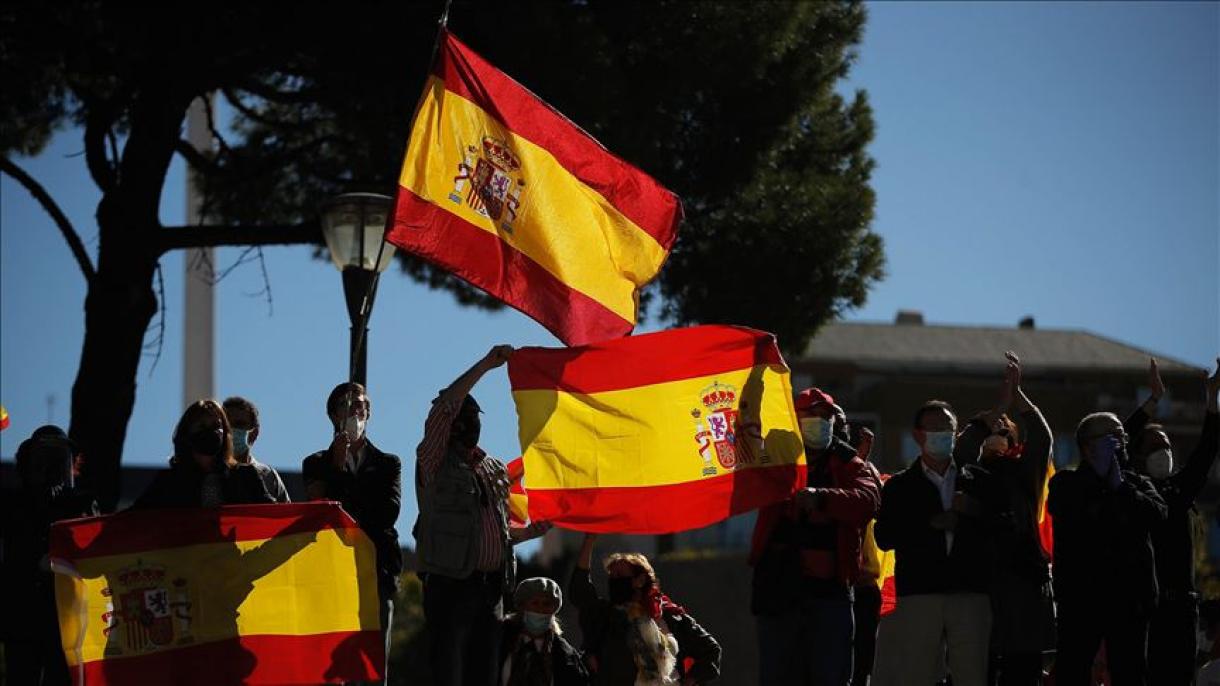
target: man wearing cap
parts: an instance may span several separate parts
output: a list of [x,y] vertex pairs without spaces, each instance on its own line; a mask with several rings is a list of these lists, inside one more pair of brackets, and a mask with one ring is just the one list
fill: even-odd
[[478,447],[481,426],[479,405],[469,393],[486,372],[503,365],[514,351],[510,345],[497,345],[437,396],[426,420],[423,441],[418,445],[415,479],[419,515],[413,530],[417,545],[425,618],[430,636],[430,662],[438,685],[487,684],[498,682],[499,658],[499,628],[503,613],[503,595],[512,587],[515,570],[512,544],[545,533],[546,523],[509,531],[507,511],[508,480],[505,466]]
[[381,451],[368,440],[366,427],[371,414],[371,404],[363,384],[346,382],[337,385],[328,396],[326,410],[333,432],[332,445],[305,458],[301,467],[308,500],[338,500],[373,543],[376,553],[380,620],[387,656],[389,651],[389,632],[392,621],[393,599],[397,590],[403,563],[396,525],[401,505],[401,464],[399,456]]
[[857,449],[846,441],[845,421],[830,395],[815,387],[799,393],[795,402],[807,459],[807,487],[797,492],[793,498],[761,509],[754,530],[749,561],[754,567],[751,606],[757,618],[760,663],[759,684],[847,684],[852,675],[853,587],[860,575],[862,534],[880,504],[880,486],[865,462],[872,445],[872,434],[864,429]]
[[3,513],[0,517],[1,587],[10,590],[0,598],[0,635],[5,645],[5,672],[10,683],[35,685],[69,683],[69,673],[61,645],[56,609],[53,578],[48,557],[50,526],[57,521],[98,514],[94,497],[75,488],[73,469],[77,448],[60,427],[48,425],[38,429],[18,447],[15,458],[22,485],[20,491],[0,496]]
[[579,652],[564,638],[556,615],[562,605],[562,595],[559,585],[548,577],[533,577],[522,581],[517,587],[513,596],[517,611],[504,619],[500,653],[502,662],[499,677],[495,683],[510,686],[583,686],[589,683],[589,677]]

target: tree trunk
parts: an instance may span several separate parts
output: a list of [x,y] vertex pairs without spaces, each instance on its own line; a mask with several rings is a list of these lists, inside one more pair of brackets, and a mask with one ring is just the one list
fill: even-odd
[[[99,181],[104,193],[98,207],[99,253],[97,272],[88,289],[85,305],[85,333],[78,373],[72,391],[70,436],[79,444],[84,454],[82,481],[93,490],[104,513],[113,511],[119,502],[122,451],[135,400],[136,383],[145,332],[157,308],[153,279],[158,259],[159,207],[165,177],[191,96],[165,82],[144,83],[131,109],[129,134],[118,167]],[[91,159],[90,166],[99,170],[94,179],[107,173],[108,160]],[[93,122],[86,126],[110,127],[110,122]],[[87,144],[85,153],[105,154]],[[87,128],[86,139],[98,132]],[[164,427],[166,437],[173,427]]]

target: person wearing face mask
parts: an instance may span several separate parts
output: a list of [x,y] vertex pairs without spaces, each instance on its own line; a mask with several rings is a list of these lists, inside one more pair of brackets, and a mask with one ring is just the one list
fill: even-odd
[[[1052,433],[1041,412],[1029,399],[1022,386],[1020,359],[1010,350],[1006,355],[1007,365],[997,407],[973,417],[955,441],[954,458],[959,465],[980,464],[993,474],[1012,517],[1012,528],[996,541],[997,556],[994,572],[991,670],[994,684],[1036,686],[1042,681],[1042,652],[1054,647],[1054,611],[1049,561],[1039,539],[1038,520],[1044,485],[1051,459]],[[1007,414],[1014,405],[1025,429],[1023,442],[1017,424]]]
[[1076,440],[1082,460],[1074,470],[1057,472],[1049,484],[1048,510],[1054,521],[1054,588],[1058,612],[1058,635],[1055,671],[1056,684],[1067,686],[1090,683],[1090,671],[1100,645],[1104,639],[1109,673],[1115,686],[1147,683],[1146,654],[1149,617],[1157,601],[1158,589],[1150,532],[1166,519],[1166,503],[1151,481],[1130,469],[1127,457],[1127,436],[1119,419],[1112,413],[1101,412],[1088,415],[1077,425]]
[[562,606],[562,593],[558,584],[549,578],[533,577],[519,583],[513,595],[516,612],[504,617],[500,650],[502,662],[499,679],[494,683],[500,686],[586,686],[589,682],[589,676],[579,653],[563,636],[556,614]]
[[419,513],[413,531],[417,547],[430,661],[436,683],[451,686],[497,683],[501,663],[499,634],[505,594],[513,588],[515,572],[514,544],[544,534],[550,525],[542,522],[509,531],[507,503],[509,482],[505,466],[478,447],[481,430],[480,407],[470,392],[484,374],[506,363],[514,348],[498,344],[438,395],[425,421],[423,438],[417,449],[415,480]]
[[955,686],[982,686],[987,683],[989,639],[992,616],[989,594],[995,554],[994,541],[1003,534],[1008,520],[993,475],[978,465],[956,465],[952,459],[957,427],[956,416],[947,402],[933,400],[924,404],[915,414],[913,435],[922,452],[916,462],[887,480],[882,490],[880,509],[873,530],[878,548],[895,551],[896,611],[887,619],[894,640],[886,643],[898,653],[885,658],[895,666],[903,684],[932,684],[938,682],[944,657]]
[[258,409],[252,402],[242,397],[235,396],[225,399],[222,405],[232,427],[234,458],[240,464],[249,464],[257,471],[267,491],[277,503],[289,503],[290,498],[279,474],[274,468],[259,461],[253,455],[252,448],[260,433]]
[[70,683],[69,672],[61,645],[54,589],[54,581],[48,558],[50,528],[53,522],[98,514],[97,504],[91,494],[76,487],[72,467],[78,449],[61,428],[48,424],[40,428],[18,446],[15,458],[21,488],[16,491],[7,491],[0,496],[0,586],[11,591],[0,598],[0,639],[4,643],[5,673],[10,683],[49,686]]
[[569,593],[577,610],[593,684],[600,686],[659,686],[673,684],[691,686],[710,682],[720,675],[721,646],[686,610],[661,592],[657,575],[646,557],[637,553],[615,553],[605,559],[604,566],[608,579],[608,597],[603,600],[592,583],[590,570],[596,535],[586,533],[570,583]]
[[133,504],[132,509],[195,507],[217,507],[228,504],[257,504],[274,502],[253,466],[237,463],[233,456],[231,427],[220,403],[208,399],[196,401],[185,410],[173,433],[174,453],[170,460],[170,468],[158,473],[144,493]]
[[1217,359],[1217,371],[1204,382],[1207,408],[1198,444],[1180,466],[1176,464],[1170,439],[1162,425],[1149,423],[1164,390],[1154,359],[1150,363],[1151,397],[1123,423],[1135,449],[1132,462],[1134,470],[1150,478],[1167,505],[1167,520],[1153,527],[1151,537],[1155,559],[1159,596],[1149,624],[1148,645],[1148,672],[1157,677],[1157,684],[1190,684],[1193,677],[1193,659],[1196,649],[1196,626],[1198,622],[1198,594],[1195,587],[1193,531],[1198,514],[1195,508],[1195,501],[1206,484],[1220,445],[1220,424],[1217,413],[1217,395],[1220,390],[1220,359]]
[[371,413],[371,404],[364,386],[354,381],[337,384],[328,396],[325,407],[332,434],[331,446],[306,457],[302,463],[302,474],[309,500],[337,500],[368,536],[375,547],[381,627],[388,657],[394,595],[398,589],[403,562],[396,526],[401,504],[401,464],[399,456],[381,451],[368,439],[366,429]]
[[[858,449],[846,442],[845,419],[841,419],[831,395],[811,387],[798,394],[794,402],[807,457],[807,486],[789,499],[760,509],[754,531],[749,562],[753,567],[751,609],[756,616],[759,653],[759,683],[783,685],[824,684],[846,684],[852,677],[853,600],[855,583],[861,575],[861,547],[864,530],[877,511],[880,499],[879,482],[865,464],[872,444],[872,435],[865,429]],[[806,650],[808,645],[818,645],[818,650]]]

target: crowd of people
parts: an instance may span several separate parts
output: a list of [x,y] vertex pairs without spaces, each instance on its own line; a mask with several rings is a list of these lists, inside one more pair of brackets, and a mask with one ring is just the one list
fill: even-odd
[[[756,619],[760,685],[978,685],[1191,684],[1210,648],[1200,643],[1192,512],[1220,448],[1220,368],[1206,380],[1206,412],[1199,443],[1180,465],[1165,427],[1152,422],[1164,389],[1152,361],[1149,399],[1125,420],[1105,411],[1085,416],[1074,430],[1080,465],[1054,474],[1043,502],[1053,443],[1047,420],[1022,386],[1020,359],[1009,352],[997,404],[964,422],[944,401],[930,400],[915,410],[911,430],[920,456],[905,470],[883,476],[870,460],[874,436],[852,426],[846,409],[817,387],[800,391],[794,403],[806,451],[807,487],[759,511],[747,563],[752,567],[750,608]],[[516,578],[515,544],[546,534],[550,524],[510,527],[506,467],[479,447],[482,409],[471,393],[478,381],[513,355],[511,346],[497,346],[438,394],[425,421],[414,472],[419,514],[414,529],[431,668],[436,684],[495,686],[704,684],[719,677],[722,647],[688,609],[667,597],[647,556],[619,551],[605,557],[606,593],[590,577],[597,536],[586,534],[566,589],[580,628],[579,646],[568,641],[557,618],[565,590],[551,577]],[[98,513],[95,500],[75,483],[80,451],[60,428],[47,425],[21,444],[16,455],[22,489],[4,502],[3,557],[6,587],[23,589],[5,620],[6,674],[13,684],[69,683],[58,632],[46,539],[51,522]],[[363,385],[344,382],[331,391],[324,409],[334,431],[330,445],[302,460],[307,498],[338,501],[368,535],[376,550],[381,625],[387,642],[403,563],[396,524],[401,504],[401,460],[368,440],[371,403]],[[203,507],[289,501],[280,476],[252,455],[260,428],[255,404],[235,396],[224,401],[200,400],[186,409],[173,433],[173,456],[133,508]],[[881,618],[881,551],[894,551],[896,608]],[[1044,506],[1054,521],[1053,549],[1046,550],[1039,525]],[[1204,612],[1203,642],[1220,634],[1220,612]],[[1211,683],[1220,661],[1204,665],[1199,683]]]

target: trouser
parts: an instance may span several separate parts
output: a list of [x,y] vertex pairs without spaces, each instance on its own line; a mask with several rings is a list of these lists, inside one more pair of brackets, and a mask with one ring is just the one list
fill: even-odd
[[426,574],[423,584],[423,602],[426,625],[430,641],[429,660],[433,674],[433,683],[439,686],[484,686],[495,683],[499,666],[500,628],[503,615],[502,597],[503,574],[499,572],[485,573],[476,572],[465,579],[456,579],[436,574]]
[[995,586],[992,596],[992,652],[989,681],[1000,686],[1039,686],[1042,681],[1042,651],[1054,646],[1054,611],[1052,590],[1049,580],[1042,583],[1002,570],[994,581]]
[[1198,609],[1194,595],[1184,595],[1163,599],[1152,615],[1148,635],[1148,675],[1158,684],[1169,686],[1193,684],[1197,644]]
[[939,681],[946,663],[954,686],[986,686],[991,622],[990,598],[984,593],[949,593],[904,595],[899,598],[896,609],[890,616],[889,636],[885,648],[896,651],[894,668],[900,683],[912,686],[931,686]]
[[853,667],[852,686],[868,686],[873,669],[877,640],[877,634],[880,616],[881,598],[881,589],[872,583],[855,587],[855,599],[853,607],[855,626],[853,641]]
[[[1094,683],[1091,676],[1096,655],[1103,640],[1106,646],[1106,660],[1112,686],[1146,685],[1146,656],[1148,629],[1148,616],[1119,612],[1103,605],[1064,603],[1061,598],[1058,608],[1059,624],[1055,676],[1056,686],[1082,686]],[[1163,683],[1158,678],[1155,684]]]
[[845,686],[852,676],[852,639],[854,623],[851,598],[846,592],[841,596],[822,598],[806,598],[785,613],[757,616],[757,634],[759,649],[759,683],[778,686]]
[[40,640],[14,640],[5,642],[5,674],[8,683],[35,686],[65,686],[71,683],[67,664],[58,635]]

